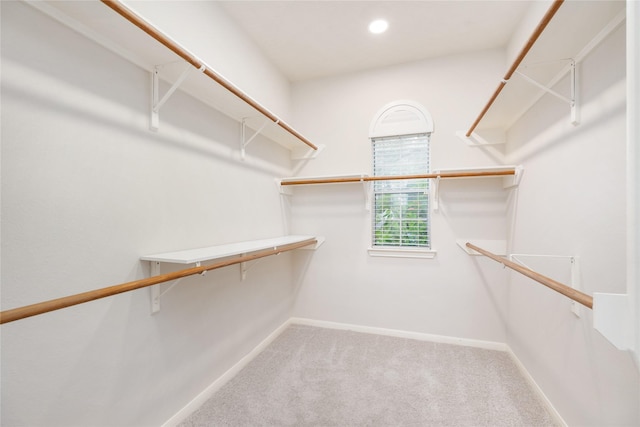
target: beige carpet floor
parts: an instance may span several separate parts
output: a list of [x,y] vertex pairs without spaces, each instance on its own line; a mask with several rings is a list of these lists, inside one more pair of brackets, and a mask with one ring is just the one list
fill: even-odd
[[551,426],[556,424],[509,356],[504,352],[385,336],[305,326],[292,325],[198,410],[182,423],[182,427],[205,426]]

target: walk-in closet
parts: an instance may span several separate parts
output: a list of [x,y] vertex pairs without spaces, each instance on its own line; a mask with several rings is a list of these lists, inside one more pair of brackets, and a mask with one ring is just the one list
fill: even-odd
[[4,0],[0,2],[0,424],[4,426],[182,426],[640,426],[640,2],[633,0],[440,1],[216,0]]

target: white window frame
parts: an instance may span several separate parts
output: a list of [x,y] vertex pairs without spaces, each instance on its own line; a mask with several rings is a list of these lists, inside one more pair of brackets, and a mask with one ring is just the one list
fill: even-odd
[[[407,100],[401,100],[389,103],[379,110],[372,121],[369,132],[369,138],[373,148],[373,140],[379,138],[420,134],[426,134],[429,139],[434,130],[433,120],[430,114],[423,106],[416,102]],[[429,204],[427,218],[429,233],[430,248],[425,247],[395,246],[374,246],[374,229],[373,222],[375,218],[375,194],[372,194],[372,202],[370,222],[371,226],[370,245],[368,252],[370,256],[396,257],[403,258],[435,258],[436,252],[433,248],[433,241],[431,232],[432,218],[431,202]],[[430,185],[428,195],[430,202],[432,198]],[[370,192],[374,192],[372,184]]]

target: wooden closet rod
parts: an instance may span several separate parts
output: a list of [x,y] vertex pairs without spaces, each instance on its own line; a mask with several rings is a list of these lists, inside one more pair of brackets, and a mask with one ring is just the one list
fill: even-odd
[[511,66],[498,86],[490,99],[467,132],[465,137],[470,137],[477,126],[497,98],[500,93],[521,63],[531,48],[535,43],[562,4],[564,0],[554,0],[554,2],[544,16]]
[[209,265],[189,268],[170,273],[153,276],[148,278],[120,284],[39,303],[0,312],[0,324],[6,323],[80,304],[126,292],[166,282],[220,268],[269,256],[296,249],[317,243],[316,239],[312,238],[301,242],[293,243],[259,251],[228,260],[223,260]]
[[316,184],[339,183],[362,182],[388,180],[417,179],[455,178],[500,176],[515,175],[515,170],[488,171],[447,172],[427,174],[409,175],[377,176],[349,177],[313,178],[296,180],[282,181],[280,185],[299,185]]
[[168,37],[124,5],[118,0],[100,0],[106,5],[136,26],[165,46],[197,69],[204,68],[203,73],[212,79],[265,116],[289,133],[314,150],[319,149],[315,145],[252,98],[216,72],[210,68],[202,61]]
[[546,286],[591,309],[593,309],[593,299],[592,297],[566,285],[545,276],[518,264],[507,260],[501,257],[467,242],[466,246],[504,265]]

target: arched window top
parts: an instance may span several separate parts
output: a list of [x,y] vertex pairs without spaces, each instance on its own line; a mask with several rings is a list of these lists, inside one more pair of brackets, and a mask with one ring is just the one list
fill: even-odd
[[369,253],[373,255],[383,253],[387,256],[411,256],[432,257],[430,230],[429,197],[429,180],[424,178],[394,179],[399,176],[412,176],[430,174],[429,143],[433,127],[432,118],[424,107],[412,101],[395,101],[382,108],[373,119],[369,134],[372,146],[372,172],[375,177],[379,177],[372,186],[372,245]]
[[374,138],[390,136],[405,135],[427,133],[432,133],[434,128],[432,117],[424,107],[414,101],[404,100],[392,102],[383,107],[375,116],[370,126],[369,137]]

